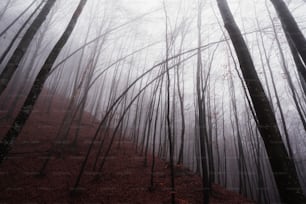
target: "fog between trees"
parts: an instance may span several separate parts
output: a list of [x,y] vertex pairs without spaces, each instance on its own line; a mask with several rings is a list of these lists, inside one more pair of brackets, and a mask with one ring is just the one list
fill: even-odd
[[[217,183],[236,191],[259,203],[283,202],[288,203],[305,203],[305,181],[306,79],[305,1],[297,0],[286,1],[250,0],[245,1],[233,0],[181,0],[147,1],[125,0],[113,1],[91,0],[35,0],[2,0],[0,4],[0,62],[1,122],[10,121],[11,125],[6,135],[2,135],[0,150],[0,163],[4,162],[37,102],[42,89],[47,90],[46,112],[50,111],[54,95],[61,95],[69,99],[60,128],[54,138],[59,142],[48,150],[49,156],[64,149],[66,143],[78,145],[78,130],[72,140],[66,139],[73,121],[81,121],[84,112],[91,112],[93,123],[99,123],[96,133],[88,136],[89,141],[87,156],[80,164],[80,172],[72,189],[77,189],[94,144],[98,143],[97,159],[93,168],[95,172],[101,172],[111,149],[120,147],[122,138],[129,138],[134,142],[136,150],[144,156],[144,164],[152,168],[151,187],[154,187],[154,164],[147,163],[147,156],[151,154],[170,162],[172,188],[175,192],[174,165],[183,165],[203,176],[203,203],[208,203],[211,193],[211,183]],[[46,159],[39,170],[44,174],[50,160]],[[172,202],[176,194],[172,194]]]

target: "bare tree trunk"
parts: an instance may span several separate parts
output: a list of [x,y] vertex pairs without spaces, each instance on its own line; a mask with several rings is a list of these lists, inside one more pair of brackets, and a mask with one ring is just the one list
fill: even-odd
[[215,167],[216,172],[215,173],[215,177],[216,183],[221,183],[221,177],[220,170],[221,172],[220,166],[221,168],[220,161],[220,152],[218,132],[218,127],[219,129],[218,122],[218,114],[216,101],[216,97],[215,84],[214,87],[214,101],[213,105],[214,107],[213,112],[212,116],[213,114],[215,124],[214,125],[214,132],[216,147],[215,149],[216,153],[217,159]]
[[24,10],[23,11],[23,12],[18,15],[4,30],[0,33],[0,37],[4,35],[19,19],[36,3],[36,0],[35,0]]
[[[179,57],[178,60],[178,67],[176,71],[178,95],[180,104],[180,106],[181,124],[182,125],[181,130],[180,145],[178,159],[177,164],[183,164],[184,158],[184,144],[185,138],[184,140],[185,134],[185,121],[184,102],[184,82],[183,71],[184,71],[183,67],[184,65],[180,63],[181,59],[181,57]],[[180,52],[181,54],[184,41],[186,35],[186,31],[185,30],[181,32],[183,33],[182,34],[180,47],[179,54]],[[182,72],[181,70],[182,79],[180,79],[180,73],[178,69],[180,68],[181,65],[182,67]],[[182,88],[181,85],[180,85],[182,82]]]
[[54,4],[55,4],[56,0],[48,0],[45,4],[41,11],[30,26],[19,43],[12,56],[5,67],[0,76],[0,95],[1,95],[8,84],[13,75],[18,68],[21,61],[24,55],[29,47],[32,40],[40,27],[45,20],[50,11]]
[[[163,65],[164,64],[170,60],[175,58],[179,56],[178,55],[174,55],[176,56],[169,57],[165,60],[156,64],[136,78],[116,99],[110,106],[99,124],[97,129],[93,137],[92,138],[87,151],[86,154],[85,158],[81,165],[80,170],[73,188],[72,193],[75,193],[77,189],[86,166],[95,141],[96,141],[98,135],[101,129],[106,122],[110,114],[115,111],[118,107],[118,103],[122,101],[123,98],[133,86],[145,76],[150,73],[156,68]],[[160,77],[164,75],[168,70],[172,69],[178,65],[174,65],[170,67],[169,67],[159,75],[152,80],[148,82],[147,83],[138,93],[136,98],[149,86],[156,80]],[[99,74],[92,82],[90,86],[94,84],[95,82],[102,74]],[[183,60],[184,61],[190,59],[193,55],[190,56]],[[113,65],[117,63],[118,62],[111,64]],[[107,69],[111,67],[110,65]],[[138,51],[133,52],[134,53]],[[187,52],[188,53],[191,51]]]
[[[276,42],[280,55],[281,66],[283,70],[286,75],[286,79],[287,81],[292,94],[293,99],[297,110],[303,125],[305,132],[306,130],[306,121],[302,112],[302,108],[300,107],[298,98],[295,87],[294,86],[290,73],[286,64],[285,55],[282,49],[280,40],[279,40],[278,36],[272,17],[269,11],[269,17],[271,21],[273,30],[275,37]],[[287,140],[289,147],[290,146],[289,137]],[[293,153],[289,151],[290,155],[291,154]]]
[[223,184],[226,188],[227,186],[227,156],[226,158],[227,152],[226,146],[227,142],[226,144],[225,131],[225,120],[224,113],[225,115],[224,106],[224,95],[223,93],[222,104],[222,116],[223,114],[222,121],[222,131],[223,145],[223,149],[224,165],[224,182]]
[[[20,111],[13,124],[8,131],[5,136],[2,140],[0,144],[0,165],[11,149],[11,145],[18,136],[30,115],[37,100],[50,71],[54,63],[70,36],[84,7],[87,1],[88,0],[81,0],[64,32],[56,44],[53,48],[45,62],[36,78],[34,83]],[[51,1],[51,5],[53,5],[54,1]],[[50,1],[46,2],[49,3]]]
[[200,147],[201,166],[202,170],[202,174],[203,196],[203,203],[208,204],[210,199],[210,180],[208,156],[208,143],[207,145],[208,137],[206,123],[205,116],[206,118],[205,97],[205,89],[203,84],[207,82],[202,80],[202,61],[201,48],[200,50],[201,44],[201,31],[202,3],[198,2],[198,20],[197,24],[198,34],[198,45],[197,60],[196,83],[197,98],[198,114],[199,135]]
[[0,15],[0,22],[2,18],[5,13],[9,7],[11,2],[11,0],[7,0],[7,1],[3,9],[1,10]]
[[151,172],[150,181],[150,189],[151,191],[154,190],[154,176],[155,160],[156,154],[155,156],[156,143],[155,145],[156,140],[156,136],[158,120],[159,113],[161,101],[162,93],[163,81],[163,77],[161,77],[161,85],[160,85],[158,98],[156,110],[155,117],[154,128],[153,137],[153,141],[152,158]]
[[12,39],[10,43],[3,53],[2,54],[0,58],[0,64],[2,64],[7,55],[12,47],[16,41],[18,37],[23,30],[26,26],[28,23],[37,12],[43,4],[44,2],[43,0],[36,8],[32,13],[25,21],[23,24],[16,33]]
[[[17,92],[16,96],[11,104],[10,108],[9,108],[7,113],[7,117],[12,117],[17,105],[20,101],[19,99],[22,97],[20,97],[23,93],[27,93],[27,92],[29,89],[32,81],[28,79],[31,79],[31,74],[34,73],[35,68],[36,68],[38,63],[36,59],[37,59],[37,54],[38,56],[40,50],[43,49],[42,46],[43,39],[45,38],[45,33],[46,35],[47,28],[43,30],[43,31],[39,36],[38,38],[38,42],[33,53],[31,53],[31,56],[29,60],[30,61],[28,65],[24,69],[24,71],[22,70],[24,74],[20,73],[21,76],[22,74],[22,78],[17,80],[20,81],[20,82],[22,86]],[[14,81],[18,81],[16,80],[14,80]],[[7,89],[10,90],[10,88]]]
[[[281,105],[279,95],[276,86],[274,77],[272,72],[272,68],[271,67],[269,58],[264,45],[264,40],[262,34],[260,33],[261,42],[263,49],[263,50],[267,65],[269,71],[272,84],[272,85],[274,92],[276,100],[277,106],[280,112],[281,120],[285,136],[287,144],[289,156],[293,157],[292,156],[292,152],[289,140],[289,134],[287,130],[287,127],[284,114],[283,109]],[[264,64],[263,62],[262,64]]]
[[149,105],[148,112],[147,116],[146,116],[148,119],[148,123],[147,136],[144,135],[144,137],[146,137],[146,141],[145,154],[144,165],[146,168],[147,164],[147,160],[149,144],[151,131],[153,117],[154,115],[154,109],[156,101],[156,95],[161,82],[161,80],[158,80],[154,88],[153,89],[153,93],[151,97],[151,101]]
[[178,93],[180,105],[181,124],[180,144],[178,159],[177,164],[183,164],[184,158],[184,150],[185,138],[184,140],[185,134],[185,120],[184,103],[184,79],[182,79],[182,82],[183,86],[181,91],[180,85],[180,77],[177,69],[177,83]]
[[284,31],[289,35],[293,42],[296,48],[304,62],[305,65],[306,63],[306,40],[302,32],[298,26],[294,18],[283,0],[270,0],[274,7],[279,17],[283,27]]
[[163,1],[163,7],[166,19],[166,31],[165,35],[166,41],[166,60],[165,67],[167,80],[166,78],[166,119],[167,133],[169,144],[170,169],[171,177],[171,204],[175,204],[175,188],[174,169],[174,146],[172,138],[171,124],[170,117],[170,88],[171,84],[170,77],[168,62],[169,53],[168,32],[168,16],[165,1]]
[[219,9],[223,19],[226,28],[229,34],[237,54],[238,59],[240,63],[240,67],[254,106],[259,125],[259,130],[264,141],[269,158],[273,173],[282,201],[289,203],[299,203],[306,202],[303,192],[299,183],[295,165],[289,157],[279,131],[274,113],[271,107],[268,99],[264,91],[257,74],[250,53],[238,27],[229,8],[226,0],[217,0]]

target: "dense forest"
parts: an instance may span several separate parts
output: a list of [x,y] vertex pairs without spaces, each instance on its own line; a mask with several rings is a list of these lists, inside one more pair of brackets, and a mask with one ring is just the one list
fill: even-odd
[[[157,169],[161,161],[166,162],[168,198],[169,203],[184,203],[178,201],[180,185],[178,175],[179,169],[186,168],[201,184],[200,191],[201,203],[212,203],[216,194],[215,185],[219,185],[242,196],[255,203],[306,203],[306,29],[306,0],[152,0],[148,1],[126,0],[109,1],[105,0],[0,0],[0,202],[11,202],[1,198],[1,194],[8,194],[8,173],[13,169],[21,169],[31,164],[35,167],[34,175],[30,175],[37,183],[49,174],[52,163],[75,154],[79,150],[83,152],[73,167],[74,172],[66,186],[69,196],[74,197],[80,194],[82,183],[90,172],[96,182],[104,183],[103,177],[113,153],[130,145],[146,171],[149,178],[145,186],[150,194],[157,190]],[[39,125],[45,118],[54,121],[46,134],[38,133]],[[11,161],[19,151],[24,152],[21,160]],[[88,125],[92,128],[88,132],[84,125]],[[36,158],[40,158],[39,162],[30,162]],[[31,127],[32,134],[25,136]],[[125,203],[137,203],[128,199]],[[126,156],[124,152],[117,157]],[[23,148],[21,144],[26,144],[27,148]],[[59,170],[64,163],[58,165]]]

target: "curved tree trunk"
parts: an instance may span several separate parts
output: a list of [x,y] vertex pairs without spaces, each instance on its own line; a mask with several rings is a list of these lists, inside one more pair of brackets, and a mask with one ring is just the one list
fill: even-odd
[[9,7],[11,3],[11,0],[8,0],[5,5],[4,7],[0,12],[0,20],[1,20],[3,16]]

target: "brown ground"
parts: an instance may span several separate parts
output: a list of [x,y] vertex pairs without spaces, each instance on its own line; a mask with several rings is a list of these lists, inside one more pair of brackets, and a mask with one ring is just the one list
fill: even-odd
[[[90,115],[86,115],[81,129],[81,135],[77,149],[73,152],[66,152],[60,157],[54,156],[48,166],[46,172],[46,176],[40,177],[36,176],[45,158],[46,154],[54,139],[62,117],[64,108],[63,98],[57,97],[52,108],[52,113],[47,114],[43,105],[44,100],[40,100],[40,104],[31,117],[19,138],[16,141],[8,158],[4,163],[0,165],[0,203],[88,203],[123,204],[170,203],[170,179],[169,174],[170,170],[166,162],[156,159],[155,178],[155,190],[149,191],[151,164],[151,156],[148,162],[148,167],[144,167],[143,163],[144,158],[135,152],[134,146],[129,140],[125,140],[122,144],[119,150],[116,143],[108,158],[100,180],[96,181],[93,180],[94,176],[91,170],[94,159],[91,159],[84,175],[81,181],[80,189],[77,195],[71,196],[70,191],[73,186],[88,146],[88,139],[93,136],[95,124],[91,123]],[[176,193],[177,203],[182,204],[201,203],[202,198],[201,189],[201,178],[189,171],[181,167],[176,167],[177,174],[175,179],[176,187]],[[228,191],[218,185],[214,185],[214,191],[211,203],[253,203],[234,192]],[[3,136],[6,130],[9,125],[2,121],[0,128],[0,135]]]

